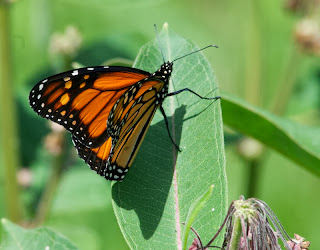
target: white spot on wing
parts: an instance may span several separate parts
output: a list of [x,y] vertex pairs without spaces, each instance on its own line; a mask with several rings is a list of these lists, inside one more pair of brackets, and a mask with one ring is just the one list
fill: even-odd
[[39,87],[39,91],[41,91],[42,90],[44,85],[42,84],[40,84]]
[[94,68],[87,68],[87,70],[94,70]]
[[71,74],[74,76],[78,75],[79,71],[78,73],[78,70],[74,70]]
[[46,79],[41,82],[44,83],[45,83],[49,80],[47,79]]

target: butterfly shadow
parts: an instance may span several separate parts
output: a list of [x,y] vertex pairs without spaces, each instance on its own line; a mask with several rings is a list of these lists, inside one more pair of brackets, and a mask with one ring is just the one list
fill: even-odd
[[[146,240],[153,236],[161,221],[166,204],[170,189],[172,193],[172,188],[174,169],[178,152],[170,140],[163,118],[161,121],[151,126],[148,131],[135,160],[123,182],[119,183],[115,183],[112,187],[112,196],[115,203],[120,207],[126,210],[134,210],[139,220],[141,233]],[[175,110],[173,117],[167,117],[169,122],[170,131],[172,134],[176,144],[179,145],[181,137],[183,120],[186,113],[186,106],[182,106]],[[137,225],[133,225],[128,221],[127,226],[134,226],[137,231]],[[157,115],[161,115],[159,111]],[[174,127],[172,122],[174,119]]]

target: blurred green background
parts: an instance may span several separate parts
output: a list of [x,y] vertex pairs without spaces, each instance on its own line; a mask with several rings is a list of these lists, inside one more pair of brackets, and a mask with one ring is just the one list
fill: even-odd
[[[23,217],[18,220],[28,226],[32,221],[52,228],[66,236],[82,249],[127,249],[116,222],[111,205],[111,195],[104,190],[110,189],[110,183],[90,172],[82,161],[78,159],[68,136],[66,142],[57,143],[71,156],[62,172],[55,173],[56,179],[52,178],[52,165],[59,164],[59,160],[50,149],[44,147],[44,140],[48,140],[48,133],[61,133],[50,129],[47,121],[37,116],[30,108],[28,102],[29,91],[40,80],[50,75],[69,69],[71,60],[86,66],[100,65],[109,60],[124,64],[132,62],[142,45],[154,38],[155,34],[153,24],[157,24],[160,29],[165,21],[176,32],[202,46],[217,44],[220,48],[204,51],[214,69],[222,92],[227,92],[244,99],[248,102],[277,114],[307,125],[319,126],[320,88],[320,45],[305,40],[304,31],[312,28],[299,29],[304,19],[319,25],[320,9],[315,6],[303,6],[298,3],[311,1],[267,0],[259,1],[251,0],[235,1],[213,0],[156,0],[89,1],[63,0],[48,1],[44,0],[18,0],[13,3],[1,2],[1,47],[0,73],[2,94],[0,124],[2,141],[0,146],[1,200],[8,201],[9,189],[4,184],[8,174],[5,170],[8,144],[16,148],[12,161],[16,161],[22,200],[20,205]],[[277,215],[290,235],[298,233],[311,241],[312,249],[320,249],[318,234],[319,217],[317,213],[320,203],[319,195],[320,183],[318,178],[276,152],[266,149],[262,149],[260,145],[227,127],[225,133],[229,201],[236,199],[242,194],[247,198],[252,195],[267,202]],[[51,41],[54,33],[64,33],[69,25],[80,45],[76,52],[67,55],[54,52]],[[43,218],[37,214],[40,201],[49,183],[56,192],[47,196],[53,198],[48,214]],[[11,217],[6,204],[0,202],[0,217]],[[12,78],[4,81],[6,74]],[[10,50],[5,48],[7,39]],[[6,59],[3,50],[9,53]]]

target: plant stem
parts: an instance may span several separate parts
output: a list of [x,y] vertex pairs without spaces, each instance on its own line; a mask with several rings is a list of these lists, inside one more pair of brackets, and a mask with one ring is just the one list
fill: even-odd
[[52,203],[63,172],[65,164],[64,163],[66,158],[67,152],[66,154],[67,149],[66,144],[66,137],[64,133],[64,142],[63,142],[61,154],[55,157],[54,159],[52,168],[52,172],[48,180],[48,182],[46,187],[39,201],[35,217],[32,224],[35,226],[39,225],[43,223],[47,217],[47,216],[50,211]]
[[275,97],[272,103],[271,110],[274,113],[280,115],[278,114],[283,114],[286,108],[288,101],[293,90],[296,78],[298,69],[301,61],[301,55],[297,50],[296,48],[292,48],[292,50],[289,56],[288,62],[286,66],[286,68],[283,75],[280,79],[278,91],[275,93]]
[[248,165],[249,169],[248,171],[249,179],[248,184],[247,197],[255,197],[257,193],[257,183],[259,176],[259,171],[261,167],[260,160],[262,156],[260,156],[259,159],[256,159],[248,161]]
[[259,7],[257,1],[252,0],[253,12],[252,16],[252,20],[250,23],[250,35],[251,33],[250,39],[248,42],[247,55],[248,59],[246,63],[246,70],[245,89],[244,87],[245,93],[245,99],[252,104],[257,106],[260,104],[261,88],[261,64],[262,60],[261,51],[261,35],[260,31],[261,27],[260,23]]
[[[258,106],[261,104],[261,94],[262,76],[261,78],[262,70],[262,57],[261,48],[262,42],[260,28],[261,30],[261,15],[259,9],[259,3],[255,0],[251,0],[252,10],[252,22],[250,22],[251,27],[250,34],[251,34],[250,39],[248,43],[248,59],[246,63],[246,68],[245,95],[245,99],[252,104]],[[249,180],[247,188],[248,188],[247,193],[248,197],[253,197],[250,195],[254,195],[257,180],[256,178],[257,172],[259,167],[258,160],[247,161],[249,167],[248,172]]]
[[5,197],[4,203],[6,207],[6,211],[8,218],[14,222],[20,221],[22,217],[19,196],[19,190],[16,177],[16,171],[19,164],[19,159],[18,141],[17,128],[16,107],[13,94],[11,74],[12,72],[10,40],[10,3],[0,3],[0,80],[0,109],[2,118],[0,142],[1,144],[3,161],[2,162],[4,171],[3,178]]
[[236,250],[238,249],[241,238],[242,233],[242,229],[240,216],[234,216],[235,219],[233,228],[231,238],[229,239],[231,239],[228,250]]

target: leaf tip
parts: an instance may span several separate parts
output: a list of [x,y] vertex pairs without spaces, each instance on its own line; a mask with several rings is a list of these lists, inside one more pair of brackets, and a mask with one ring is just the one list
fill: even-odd
[[215,187],[213,183],[209,188],[207,193],[211,196],[211,195],[213,191],[214,186]]
[[1,218],[1,222],[2,224],[6,224],[8,220],[4,218]]
[[169,25],[168,26],[168,22],[165,22],[163,25],[163,29],[168,29]]

